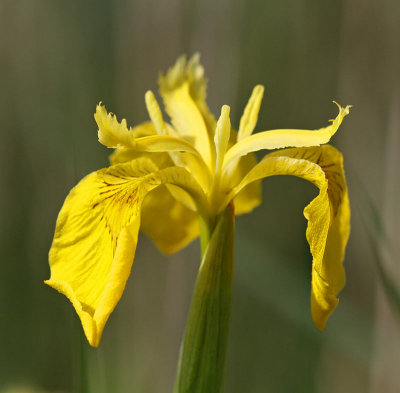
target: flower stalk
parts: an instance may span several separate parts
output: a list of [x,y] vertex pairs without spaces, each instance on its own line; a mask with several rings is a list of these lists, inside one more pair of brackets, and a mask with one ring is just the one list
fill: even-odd
[[[175,384],[174,393],[221,393],[224,384],[225,362],[229,325],[232,291],[234,252],[233,248],[234,240],[234,214],[232,203],[222,212],[216,218],[215,226],[203,257],[197,278],[182,345]],[[207,231],[204,231],[204,236],[207,236]]]

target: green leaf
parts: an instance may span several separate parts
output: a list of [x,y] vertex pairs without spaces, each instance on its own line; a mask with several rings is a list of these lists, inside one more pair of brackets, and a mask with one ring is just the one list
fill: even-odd
[[174,393],[220,393],[223,388],[225,368],[225,362],[231,305],[233,270],[234,216],[233,209],[229,206],[216,218],[216,224],[204,254],[197,278],[180,355]]

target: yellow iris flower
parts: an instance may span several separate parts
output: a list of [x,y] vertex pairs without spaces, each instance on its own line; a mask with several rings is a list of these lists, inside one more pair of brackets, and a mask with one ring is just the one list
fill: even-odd
[[[326,127],[316,130],[281,129],[254,133],[264,89],[261,85],[255,87],[241,118],[238,132],[231,128],[228,106],[224,105],[217,122],[205,103],[206,85],[199,59],[196,54],[188,61],[183,57],[164,75],[159,78],[160,94],[172,123],[166,123],[154,95],[149,90],[144,97],[151,121],[129,129],[125,119],[120,122],[99,103],[95,114],[99,141],[107,147],[115,149],[110,158],[111,166],[89,174],[71,190],[58,216],[53,243],[49,255],[51,278],[45,282],[69,298],[80,318],[85,334],[91,346],[98,346],[105,324],[121,297],[133,263],[140,228],[150,237],[161,251],[168,254],[178,251],[198,236],[201,228],[211,228],[210,222],[229,204],[233,204],[236,215],[249,212],[259,204],[261,195],[260,179],[275,175],[292,175],[308,180],[319,188],[319,195],[303,210],[308,223],[306,234],[312,256],[311,312],[316,328],[323,330],[327,319],[338,303],[337,295],[344,286],[345,278],[342,262],[349,233],[350,211],[341,153],[330,145],[325,145],[335,133],[350,109],[340,107],[338,116]],[[283,149],[268,154],[258,163],[254,151]]]

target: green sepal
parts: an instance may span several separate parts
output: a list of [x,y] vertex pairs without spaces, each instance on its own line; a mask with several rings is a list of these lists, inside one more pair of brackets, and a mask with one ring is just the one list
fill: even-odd
[[203,257],[196,283],[182,345],[174,389],[174,393],[221,393],[223,388],[225,369],[225,362],[231,304],[233,274],[234,214],[232,206],[228,206],[216,219],[215,228],[212,233]]

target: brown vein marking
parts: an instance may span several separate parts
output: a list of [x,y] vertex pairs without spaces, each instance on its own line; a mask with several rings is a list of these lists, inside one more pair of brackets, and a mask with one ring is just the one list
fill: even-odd
[[322,156],[322,150],[323,149],[319,150],[319,155],[317,159],[315,161],[317,164],[321,166],[320,164]]
[[324,166],[323,169],[325,172],[328,182],[328,195],[332,205],[333,207],[335,217],[336,216],[338,208],[342,202],[344,189],[343,185],[341,183],[341,174],[337,173],[334,173],[335,176],[339,176],[339,180],[337,181],[334,180],[332,174],[328,171],[326,171],[325,170]]
[[331,163],[323,166],[325,167],[323,168],[329,168],[333,166],[336,166],[336,163]]
[[[113,197],[115,195],[113,194],[110,195],[104,198],[99,202],[94,203],[92,207],[92,209],[96,208],[101,202],[103,202],[108,199]],[[105,193],[106,192],[102,192],[101,194],[100,192],[100,195]]]
[[[113,254],[115,254],[116,247],[118,243],[119,233],[115,233],[115,232],[110,224],[109,219],[105,212],[106,208],[111,205],[112,206],[116,204],[128,205],[128,209],[134,207],[138,202],[138,191],[137,182],[134,181],[126,183],[132,183],[127,185],[122,189],[118,189],[114,184],[110,184],[104,181],[103,182],[107,189],[99,193],[101,195],[108,193],[111,194],[105,197],[100,201],[93,204],[92,209],[96,208],[99,205],[101,209],[101,213],[100,220],[103,224],[108,232],[111,239],[113,250]],[[125,227],[127,223],[122,223],[121,227]],[[108,203],[105,201],[109,200]]]
[[[326,157],[322,149],[320,148],[318,157],[315,159],[309,160],[314,162],[322,168],[328,181],[328,196],[333,209],[334,216],[336,216],[339,207],[342,202],[344,189],[342,182],[344,180],[344,176],[343,172],[340,167],[340,163],[332,162],[326,162]],[[309,155],[312,157],[312,154]]]

